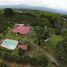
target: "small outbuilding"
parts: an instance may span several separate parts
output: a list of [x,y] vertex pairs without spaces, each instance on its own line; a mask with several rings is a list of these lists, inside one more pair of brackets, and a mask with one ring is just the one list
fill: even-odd
[[18,46],[21,50],[26,51],[28,50],[28,48],[27,44],[23,44]]

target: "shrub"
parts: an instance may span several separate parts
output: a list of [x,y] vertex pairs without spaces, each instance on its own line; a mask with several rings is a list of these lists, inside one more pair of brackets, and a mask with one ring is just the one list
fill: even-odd
[[0,67],[8,67],[6,63],[2,62],[0,62]]
[[39,67],[39,66],[44,67],[46,67],[48,63],[48,60],[44,57],[39,57],[37,58],[34,57],[30,58],[30,64],[34,66],[38,66]]

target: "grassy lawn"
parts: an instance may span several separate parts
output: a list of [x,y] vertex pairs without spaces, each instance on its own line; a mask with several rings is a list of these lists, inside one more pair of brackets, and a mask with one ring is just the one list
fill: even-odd
[[12,33],[9,31],[6,33],[5,39],[9,39],[18,40],[23,38],[23,36],[21,35],[16,34]]
[[53,53],[53,50],[55,49],[55,45],[56,46],[58,42],[63,40],[63,37],[59,35],[52,35],[49,39],[47,46],[47,48],[49,51]]

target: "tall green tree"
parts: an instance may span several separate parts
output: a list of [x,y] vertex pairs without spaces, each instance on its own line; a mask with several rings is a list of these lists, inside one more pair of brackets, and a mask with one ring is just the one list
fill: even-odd
[[38,26],[37,26],[33,29],[35,29],[36,36],[37,38],[37,42],[39,46],[42,45],[46,44],[45,43],[45,39],[47,39],[49,37],[48,30],[47,26],[42,27]]
[[7,17],[13,17],[14,15],[14,13],[12,9],[11,8],[7,8],[5,9],[4,10],[4,16]]
[[61,34],[61,31],[64,23],[62,22],[64,22],[62,17],[60,16],[54,15],[49,17],[51,17],[49,20],[51,24],[51,28],[54,28],[55,30],[56,35],[57,34]]

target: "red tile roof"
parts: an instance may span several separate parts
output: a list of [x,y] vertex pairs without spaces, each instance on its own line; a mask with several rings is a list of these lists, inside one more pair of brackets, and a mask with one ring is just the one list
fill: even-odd
[[18,47],[25,51],[27,51],[28,47],[26,44],[24,45],[19,45]]
[[25,67],[24,64],[20,64],[19,67]]
[[12,32],[17,33],[24,34],[22,35],[28,34],[31,28],[30,26],[18,26],[12,30]]

